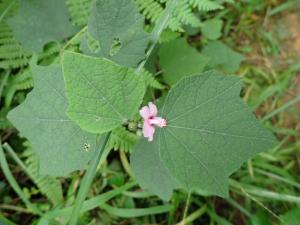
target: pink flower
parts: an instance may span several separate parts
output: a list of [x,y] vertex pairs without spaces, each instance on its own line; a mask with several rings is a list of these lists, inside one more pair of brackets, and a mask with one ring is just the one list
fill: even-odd
[[154,125],[159,127],[161,128],[166,126],[167,125],[167,121],[164,119],[160,117],[157,117],[158,110],[157,109],[156,105],[151,102],[149,102],[148,106],[144,106],[140,111],[140,115],[142,116],[144,120],[143,129],[143,134],[145,138],[148,138],[148,141],[152,141],[155,130],[155,129]]

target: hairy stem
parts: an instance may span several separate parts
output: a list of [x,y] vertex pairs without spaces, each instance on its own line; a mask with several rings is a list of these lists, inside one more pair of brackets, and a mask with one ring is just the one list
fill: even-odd
[[[76,225],[79,217],[82,206],[85,200],[94,177],[100,160],[103,152],[111,134],[111,132],[105,134],[103,134],[99,142],[98,140],[96,149],[95,154],[85,174],[80,186],[79,191],[76,198],[74,207],[71,216],[70,220],[69,225]],[[98,151],[98,147],[102,146],[101,147]]]
[[160,18],[158,20],[153,30],[151,35],[152,43],[146,54],[146,55],[145,59],[141,62],[136,70],[136,73],[139,74],[145,65],[145,64],[150,56],[156,45],[159,40],[161,34],[168,24],[169,21],[176,7],[178,0],[171,0],[167,5],[167,6]]

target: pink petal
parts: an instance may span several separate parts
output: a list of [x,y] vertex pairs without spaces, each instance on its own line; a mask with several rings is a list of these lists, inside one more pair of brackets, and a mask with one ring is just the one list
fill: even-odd
[[143,127],[143,134],[146,139],[147,137],[149,142],[153,140],[153,136],[155,131],[155,128],[149,124],[148,125],[147,121],[145,121]]
[[155,125],[162,128],[163,127],[167,126],[167,122],[164,118],[160,117],[154,117],[154,118],[149,120],[149,122],[151,125]]
[[155,117],[157,115],[158,111],[156,105],[151,102],[150,101],[148,105],[149,105],[150,116],[151,115],[153,117]]
[[150,110],[148,106],[144,106],[139,112],[140,114],[144,119],[145,120],[147,120],[150,116],[151,118]]

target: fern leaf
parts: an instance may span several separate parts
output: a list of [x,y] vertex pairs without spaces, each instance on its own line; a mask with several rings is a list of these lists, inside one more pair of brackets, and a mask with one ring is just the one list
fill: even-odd
[[176,18],[183,24],[189,25],[193,27],[199,27],[200,25],[200,21],[195,15],[192,10],[192,8],[187,2],[183,1],[181,3],[180,1],[174,13],[175,16],[176,14]]
[[29,89],[33,87],[33,81],[31,73],[29,69],[24,69],[24,70],[13,76],[10,76],[7,82],[7,84],[5,90],[5,104],[6,106],[10,106],[13,98],[16,92],[21,90],[25,90]]
[[[211,11],[221,9],[223,8],[222,3],[233,3],[235,0],[218,0],[220,1],[212,0],[180,0],[173,16],[170,20],[168,26],[171,30],[176,31],[182,31],[182,25],[189,25],[195,27],[200,27],[200,22],[196,15],[194,14],[193,10],[196,9],[200,11]],[[150,20],[150,22],[155,23],[162,13],[166,5],[169,0],[135,0],[140,10],[146,19]]]
[[25,164],[27,167],[28,172],[30,177],[37,186],[42,194],[43,194],[50,200],[53,205],[57,205],[63,202],[63,197],[61,184],[59,180],[55,178],[47,176],[40,176],[38,173],[38,161],[37,156],[30,148],[26,142],[27,148],[23,154],[26,157]]
[[1,24],[0,22],[0,68],[7,69],[12,69],[21,68],[27,65],[28,65],[28,59],[30,55],[30,54],[25,51],[21,46],[14,38],[12,32],[6,23],[2,22]]
[[164,9],[160,3],[154,0],[136,0],[137,6],[138,4],[139,9],[145,17],[147,19],[151,21],[151,22],[155,22],[159,17],[162,13]]
[[141,73],[141,77],[142,75],[145,82],[146,86],[151,87],[155,89],[161,89],[159,90],[165,89],[165,86],[160,83],[160,82],[156,80],[153,74],[148,71],[144,69],[143,69]]
[[221,9],[224,7],[215,1],[211,0],[188,0],[189,4],[194,7],[197,8],[198,8],[199,11],[211,11]]
[[132,150],[134,146],[138,140],[138,136],[135,134],[127,130],[123,127],[120,128],[116,129],[112,132],[112,133],[108,143],[107,148],[116,150],[125,151],[127,152]]

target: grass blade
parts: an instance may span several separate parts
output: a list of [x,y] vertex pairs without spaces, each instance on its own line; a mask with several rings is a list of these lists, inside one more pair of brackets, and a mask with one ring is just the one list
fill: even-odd
[[[80,212],[81,213],[87,212],[100,206],[111,199],[121,194],[125,191],[131,188],[137,184],[135,182],[131,182],[122,186],[111,191],[109,191],[100,195],[85,201],[84,202]],[[62,209],[57,209],[48,213],[44,215],[44,218],[48,220],[58,217],[65,217],[70,216],[74,207],[73,206]]]
[[10,170],[3,150],[2,145],[0,145],[0,165],[4,175],[9,183],[13,189],[22,200],[25,204],[26,206],[32,213],[41,215],[41,213],[29,200],[22,190],[13,176]]
[[105,210],[110,214],[118,217],[127,218],[132,218],[144,216],[153,215],[157,214],[166,213],[172,210],[173,206],[168,204],[166,205],[159,206],[147,208],[137,208],[133,209],[121,208],[116,208],[105,204],[100,207]]
[[97,145],[102,147],[97,151],[98,146],[96,149],[95,155],[91,162],[89,167],[82,181],[75,203],[71,216],[70,220],[69,225],[76,225],[79,217],[82,206],[87,195],[92,182],[94,177],[100,160],[103,152],[110,136],[111,132],[108,133],[103,135],[102,135],[101,139]]

